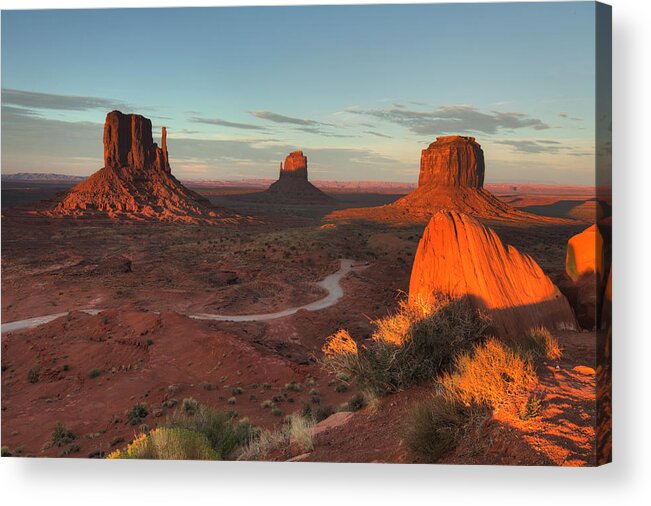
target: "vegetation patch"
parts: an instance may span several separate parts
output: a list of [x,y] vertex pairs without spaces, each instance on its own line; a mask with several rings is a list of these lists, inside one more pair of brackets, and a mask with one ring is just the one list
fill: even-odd
[[323,348],[324,356],[321,364],[336,376],[354,378],[360,387],[379,395],[397,391],[437,375],[449,369],[455,356],[460,352],[471,349],[473,345],[481,341],[489,325],[489,319],[476,310],[466,300],[438,294],[432,303],[417,302],[411,305],[403,301],[396,313],[374,323],[376,328],[369,346],[359,348],[347,331],[341,330],[328,338]]

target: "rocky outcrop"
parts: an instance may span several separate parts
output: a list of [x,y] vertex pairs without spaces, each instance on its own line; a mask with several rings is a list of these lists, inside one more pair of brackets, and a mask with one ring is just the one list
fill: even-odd
[[559,286],[570,302],[575,311],[578,320],[582,327],[590,330],[594,328],[599,320],[598,312],[602,312],[604,288],[606,284],[604,261],[604,241],[597,225],[594,224],[580,233],[573,236],[568,242],[566,254],[565,279],[559,281]]
[[136,114],[124,114],[119,111],[113,111],[107,114],[104,129],[104,167],[73,188],[56,205],[50,214],[80,216],[98,215],[119,218],[195,222],[234,219],[235,216],[213,207],[208,200],[182,185],[171,173],[167,144],[167,132],[163,126],[160,147],[153,141],[151,120]]
[[443,293],[468,299],[474,307],[487,312],[491,317],[495,332],[501,337],[518,338],[532,327],[542,325],[550,329],[576,329],[578,326],[572,310],[565,297],[531,257],[522,254],[512,246],[505,246],[493,230],[482,225],[473,217],[452,211],[441,211],[431,218],[418,247],[412,270],[409,289],[409,302],[431,299],[433,293]]
[[331,202],[334,200],[316,187],[308,181],[308,165],[307,158],[302,151],[293,151],[285,158],[285,162],[280,164],[280,171],[278,180],[270,185],[266,191],[247,195],[243,198],[250,201],[269,203],[286,204],[322,204]]
[[384,206],[336,211],[329,216],[335,219],[359,219],[371,221],[384,221],[409,223],[426,222],[439,210],[450,210],[460,212],[483,219],[503,221],[542,222],[557,223],[564,220],[543,217],[520,211],[501,201],[484,188],[485,167],[483,150],[474,137],[456,136],[442,136],[422,151],[418,186],[416,190],[393,203]]

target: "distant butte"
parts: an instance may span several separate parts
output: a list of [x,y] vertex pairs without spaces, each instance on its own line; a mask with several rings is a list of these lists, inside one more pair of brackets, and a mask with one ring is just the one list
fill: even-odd
[[307,158],[302,151],[293,151],[286,158],[284,164],[281,161],[278,180],[270,185],[266,191],[247,195],[247,200],[262,202],[296,204],[316,204],[332,202],[334,199],[317,188],[308,181],[308,163]]
[[438,210],[447,210],[461,212],[481,219],[505,221],[546,222],[557,222],[562,221],[530,214],[516,209],[501,201],[484,188],[485,166],[483,150],[474,137],[456,136],[442,136],[422,151],[417,189],[393,203],[383,206],[335,211],[329,216],[337,220],[357,219],[370,221],[409,222],[427,222]]
[[140,115],[113,111],[107,114],[104,129],[104,167],[74,187],[60,200],[49,214],[79,216],[107,216],[113,218],[122,218],[190,222],[209,222],[235,219],[236,216],[216,208],[205,198],[185,187],[172,175],[167,147],[166,127],[162,127],[161,148],[153,142],[151,121]]

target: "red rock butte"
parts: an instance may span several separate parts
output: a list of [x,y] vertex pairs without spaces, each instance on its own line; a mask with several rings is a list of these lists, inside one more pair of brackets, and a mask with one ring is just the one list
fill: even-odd
[[330,216],[335,219],[358,219],[371,221],[426,222],[439,210],[449,210],[465,213],[483,219],[505,221],[543,222],[556,223],[564,221],[535,215],[518,210],[501,201],[484,188],[485,165],[483,151],[474,137],[456,136],[444,136],[438,138],[421,152],[420,172],[417,189],[393,203],[378,207],[335,211]]
[[245,199],[259,202],[263,202],[283,204],[321,204],[331,202],[335,200],[317,188],[308,181],[308,163],[307,158],[301,150],[291,152],[285,159],[284,165],[281,161],[280,168],[279,177],[277,181],[271,184],[269,188],[263,192],[247,195]]
[[191,222],[206,222],[230,220],[237,216],[216,208],[205,198],[183,186],[171,173],[168,154],[166,128],[162,127],[161,148],[153,142],[151,120],[136,114],[124,114],[119,111],[113,111],[107,114],[104,129],[104,167],[70,190],[56,205],[50,214],[80,216],[107,216],[113,218],[123,218]]
[[419,300],[429,301],[434,293],[443,293],[458,297],[466,297],[473,306],[489,314],[497,336],[517,339],[533,327],[542,325],[551,330],[578,329],[578,323],[566,298],[530,256],[522,254],[512,246],[505,246],[493,230],[484,226],[471,216],[452,211],[439,211],[430,221],[419,244],[412,268],[409,290],[409,303]]

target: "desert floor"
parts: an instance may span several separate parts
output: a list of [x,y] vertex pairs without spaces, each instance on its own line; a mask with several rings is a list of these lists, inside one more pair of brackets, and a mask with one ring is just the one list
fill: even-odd
[[[152,428],[168,414],[165,401],[190,397],[220,409],[230,410],[264,428],[278,427],[285,415],[300,410],[303,403],[337,407],[356,393],[353,385],[345,389],[316,363],[325,338],[342,327],[363,338],[372,335],[372,321],[394,311],[408,287],[411,265],[424,225],[396,227],[362,223],[328,223],[327,216],[332,210],[386,204],[400,197],[392,194],[332,193],[339,201],[327,206],[282,206],[249,203],[238,189],[200,188],[214,203],[257,218],[248,224],[213,226],[42,217],[24,210],[61,187],[31,189],[3,184],[2,251],[2,323],[62,312],[69,314],[41,326],[2,334],[2,445],[22,455],[58,457],[62,449],[46,447],[55,424],[60,422],[78,434],[79,451],[70,457],[99,456],[133,438],[136,428],[125,422],[125,412],[140,401],[151,407],[145,423]],[[479,438],[461,447],[443,461],[453,463],[583,465],[594,460],[595,333],[567,332],[556,335],[565,351],[559,364],[538,363],[539,392],[545,399],[541,417],[514,425],[495,418]],[[316,435],[316,450],[300,459],[319,461],[379,462],[410,461],[400,437],[402,415],[409,404],[426,394],[429,384],[382,398],[379,409],[365,408],[326,426]],[[530,212],[577,220],[567,225],[515,227],[492,223],[502,240],[531,255],[552,279],[563,273],[567,240],[594,219],[593,197],[580,189],[542,192],[504,187],[495,193],[506,202]],[[344,296],[330,307],[266,321],[238,322],[195,320],[187,316],[200,313],[239,315],[270,313],[315,302],[327,294],[317,283],[338,270],[343,257],[369,266],[349,273],[341,280]],[[282,415],[273,414],[260,403],[274,397]],[[282,387],[293,380],[310,387],[290,393]],[[297,456],[289,447],[272,458],[283,461]],[[29,371],[38,368],[39,382],[28,382]],[[93,307],[104,310],[96,316],[79,311]]]

